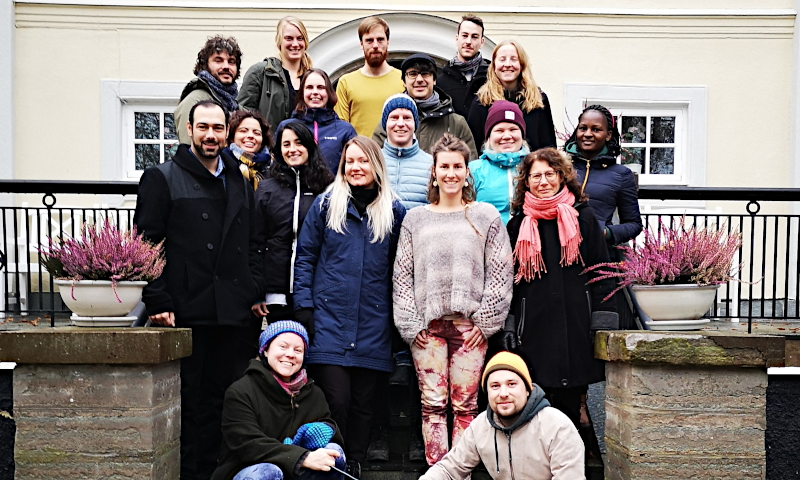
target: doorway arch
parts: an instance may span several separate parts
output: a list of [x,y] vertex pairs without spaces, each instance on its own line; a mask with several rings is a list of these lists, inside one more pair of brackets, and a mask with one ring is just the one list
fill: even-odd
[[[414,53],[428,53],[441,67],[455,55],[455,36],[459,22],[438,16],[416,13],[387,13],[379,15],[390,25],[390,37],[388,61],[393,64]],[[340,76],[361,67],[364,61],[363,53],[358,42],[358,27],[364,16],[327,30],[309,42],[308,52],[314,62],[314,66],[322,69],[329,73],[332,82],[336,82]],[[487,37],[481,52],[484,58],[490,58],[495,43]]]

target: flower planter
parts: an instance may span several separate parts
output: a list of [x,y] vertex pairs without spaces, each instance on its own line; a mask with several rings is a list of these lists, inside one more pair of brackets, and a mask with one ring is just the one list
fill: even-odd
[[694,320],[700,319],[712,306],[719,285],[676,284],[678,285],[632,285],[631,287],[642,310],[655,321]]
[[67,279],[53,281],[58,286],[61,296],[66,306],[76,315],[82,317],[114,317],[125,316],[134,308],[141,298],[143,288],[149,282],[143,281],[116,281],[116,295],[112,287],[112,282],[101,280],[81,280],[75,281]]

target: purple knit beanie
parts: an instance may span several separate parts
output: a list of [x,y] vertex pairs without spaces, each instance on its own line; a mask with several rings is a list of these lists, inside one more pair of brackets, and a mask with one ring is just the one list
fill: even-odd
[[490,106],[484,128],[484,134],[487,139],[493,127],[499,123],[504,122],[509,122],[518,125],[522,131],[524,138],[526,135],[526,126],[521,109],[516,103],[504,100],[497,100]]

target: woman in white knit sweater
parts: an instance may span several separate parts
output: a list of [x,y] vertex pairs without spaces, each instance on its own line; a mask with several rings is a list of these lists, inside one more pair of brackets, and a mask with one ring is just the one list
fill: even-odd
[[453,445],[477,414],[477,394],[488,338],[500,329],[507,315],[512,294],[513,273],[509,238],[498,211],[490,204],[474,201],[475,195],[468,169],[469,149],[465,143],[448,133],[432,149],[434,162],[428,188],[429,205],[414,208],[408,212],[402,225],[393,275],[394,321],[403,339],[410,344],[422,396],[423,433],[427,463],[432,466],[448,451],[447,412],[448,397],[454,413]]

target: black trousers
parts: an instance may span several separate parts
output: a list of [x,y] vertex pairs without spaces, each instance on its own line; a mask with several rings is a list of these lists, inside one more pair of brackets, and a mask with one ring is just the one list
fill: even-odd
[[224,395],[228,387],[236,380],[242,377],[249,361],[257,355],[256,348],[253,341],[255,332],[252,327],[206,326],[197,326],[192,328],[192,355],[181,360],[181,448],[181,469],[180,478],[184,480],[209,479],[216,466],[221,444],[221,417]]
[[580,406],[582,393],[586,393],[587,386],[577,386],[575,387],[542,387],[545,393],[545,398],[550,402],[551,406],[559,410],[566,415],[572,421],[576,428],[580,431]]
[[369,440],[376,388],[380,379],[385,377],[386,373],[368,369],[353,367],[344,367],[333,365],[309,365],[309,373],[316,383],[323,391],[330,408],[332,417],[337,424],[345,440],[345,453],[348,460],[365,461]]

